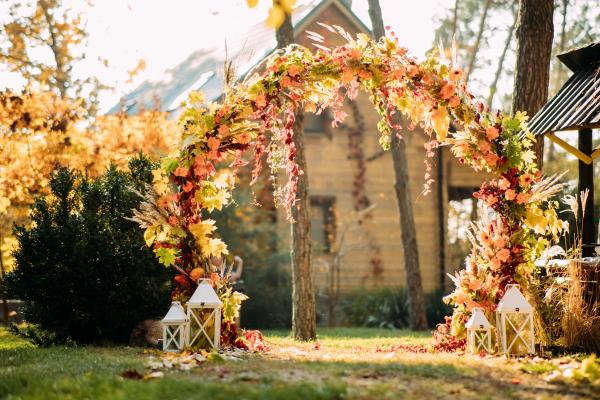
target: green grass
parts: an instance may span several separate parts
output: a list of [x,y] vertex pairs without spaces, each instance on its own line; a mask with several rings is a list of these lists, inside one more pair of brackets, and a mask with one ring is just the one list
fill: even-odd
[[[572,398],[590,396],[588,392],[575,392],[547,384],[532,370],[524,371],[521,363],[495,358],[488,359],[454,354],[418,354],[377,350],[393,344],[426,344],[431,342],[431,334],[361,328],[319,329],[318,345],[293,341],[287,332],[274,331],[264,332],[272,350],[265,353],[245,356],[242,361],[208,362],[190,371],[168,370],[163,379],[146,381],[120,378],[120,373],[133,369],[143,374],[149,371],[144,363],[152,352],[126,347],[66,347],[36,348],[0,329],[0,399],[269,399],[293,400],[298,399],[366,399],[491,398]],[[520,379],[518,385],[511,383],[516,378]]]

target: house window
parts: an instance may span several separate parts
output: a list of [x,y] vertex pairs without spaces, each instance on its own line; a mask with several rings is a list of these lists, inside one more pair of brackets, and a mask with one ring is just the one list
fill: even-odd
[[329,137],[331,133],[330,130],[330,119],[327,110],[324,110],[321,114],[307,113],[304,116],[304,132],[309,135],[324,135]]
[[322,252],[326,253],[331,252],[335,238],[335,226],[334,209],[335,197],[317,196],[310,197],[311,215],[311,229],[313,244],[317,252]]

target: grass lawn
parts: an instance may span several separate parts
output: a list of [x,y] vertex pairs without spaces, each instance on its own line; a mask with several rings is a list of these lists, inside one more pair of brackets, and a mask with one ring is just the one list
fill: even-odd
[[122,347],[68,347],[36,348],[0,329],[0,398],[13,399],[265,399],[408,399],[459,398],[464,399],[545,398],[550,399],[591,398],[596,394],[593,388],[585,385],[565,386],[545,382],[541,377],[555,366],[538,362],[534,365],[498,357],[484,358],[454,354],[418,354],[390,350],[391,346],[402,344],[429,344],[431,339],[430,332],[419,333],[361,328],[321,328],[318,344],[293,342],[286,332],[266,331],[266,339],[272,350],[262,354],[248,354],[239,361],[208,361],[189,371],[167,370],[163,379],[147,380],[124,379],[120,375],[123,371],[136,370],[143,374],[150,371],[145,364],[153,352],[141,349]]

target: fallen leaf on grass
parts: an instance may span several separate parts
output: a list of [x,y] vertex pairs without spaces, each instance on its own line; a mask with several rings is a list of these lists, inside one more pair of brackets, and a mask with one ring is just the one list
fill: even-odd
[[144,378],[144,376],[142,374],[135,370],[125,370],[127,371],[123,371],[120,375],[122,378],[135,380],[139,380]]
[[248,350],[252,352],[262,352],[269,351],[270,347],[264,342],[264,338],[261,332],[257,330],[247,330],[243,332],[242,341],[245,345]]
[[210,352],[206,357],[207,360],[210,361],[222,362],[226,360],[218,353],[216,352]]
[[150,373],[145,375],[143,378],[145,379],[143,380],[160,379],[164,377],[164,373],[161,371],[154,371]]

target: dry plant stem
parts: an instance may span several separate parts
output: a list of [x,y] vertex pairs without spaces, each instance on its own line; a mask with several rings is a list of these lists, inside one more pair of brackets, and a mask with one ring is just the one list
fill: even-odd
[[[568,289],[565,300],[565,311],[562,326],[564,334],[564,346],[573,350],[583,350],[589,352],[596,352],[600,351],[600,302],[598,299],[599,292],[598,287],[598,280],[600,277],[600,266],[584,266],[581,262],[574,261],[570,263],[568,272],[569,282]],[[595,280],[591,282],[587,280],[591,278]]]

